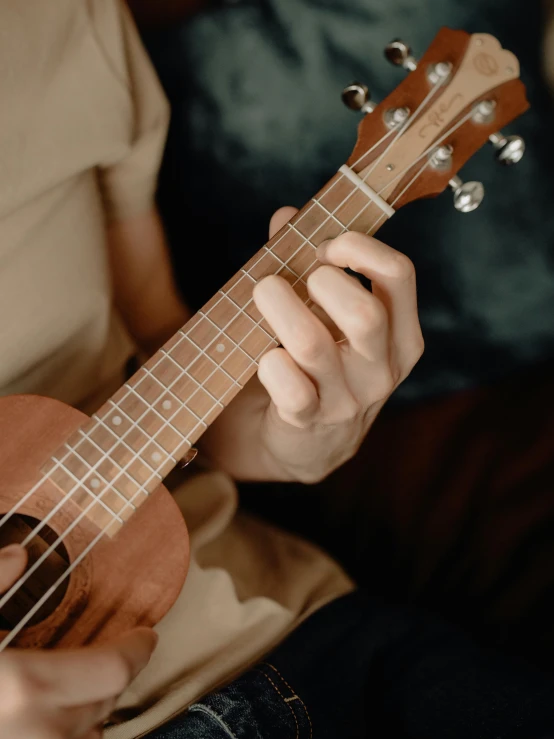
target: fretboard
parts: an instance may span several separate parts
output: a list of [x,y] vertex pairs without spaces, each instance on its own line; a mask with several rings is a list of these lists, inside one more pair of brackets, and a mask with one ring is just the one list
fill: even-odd
[[56,452],[45,471],[66,496],[70,497],[99,526],[112,536],[188,452],[206,429],[253,376],[264,353],[279,344],[272,329],[262,317],[254,303],[252,293],[254,286],[266,276],[276,274],[287,280],[304,302],[308,302],[307,278],[318,266],[315,249],[324,241],[349,230],[373,234],[385,219],[381,211],[349,180],[338,174],[259,251],[248,262],[213,298]]

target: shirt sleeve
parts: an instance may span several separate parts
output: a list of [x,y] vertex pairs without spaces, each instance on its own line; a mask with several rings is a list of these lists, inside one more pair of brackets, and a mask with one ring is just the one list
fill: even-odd
[[119,221],[147,211],[153,206],[157,184],[157,180],[167,133],[169,118],[169,106],[155,71],[143,46],[129,10],[123,0],[88,0],[90,21],[98,46],[119,86],[130,101],[131,115],[125,145],[120,147],[121,155],[118,159],[99,167],[99,181],[109,222]]

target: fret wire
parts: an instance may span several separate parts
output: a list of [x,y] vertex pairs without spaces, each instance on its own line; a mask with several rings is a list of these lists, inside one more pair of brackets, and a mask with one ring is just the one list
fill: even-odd
[[[233,384],[242,389],[242,385],[238,382],[230,375],[225,371],[223,367],[219,366],[216,366],[216,367],[205,380],[204,383],[211,378],[210,377],[218,370],[216,369],[221,369],[227,377],[231,380]],[[137,425],[150,409],[152,407],[150,404],[146,404],[148,405],[148,409],[138,418],[136,422],[133,421],[132,424],[131,428],[127,430],[127,432],[120,437],[116,437],[119,439],[117,440],[122,440],[130,430],[134,427],[138,427]],[[132,460],[123,468],[122,468],[120,473],[118,473],[118,476],[127,472],[130,463],[131,464],[139,456],[142,451],[146,448],[147,444],[145,444],[141,449],[138,454],[138,456],[136,453]],[[303,242],[287,261],[290,261],[306,243],[310,243],[313,247],[314,245],[309,241],[309,237],[307,240],[301,233],[300,235],[303,240]],[[155,380],[163,387],[168,390],[174,385],[177,380],[182,378],[182,375],[177,378],[174,381],[171,385],[166,388],[167,387],[162,384],[164,383],[160,383],[158,379],[154,377]],[[144,488],[144,486],[148,485],[154,476],[152,474],[149,479],[143,485],[137,481],[135,479],[131,474],[131,477],[136,483],[137,484]],[[193,340],[186,334],[181,330],[178,332],[181,333],[183,338],[188,338],[191,343],[198,348],[199,348]],[[108,457],[115,448],[117,446],[117,442],[108,451],[103,453],[105,457]],[[200,420],[192,430],[189,435],[191,435],[195,432],[197,427],[198,427],[199,423],[203,423],[207,426],[203,420]],[[263,318],[262,318],[257,322],[256,322],[249,333],[245,338],[246,339],[250,334],[259,324]],[[338,207],[341,207],[342,203],[343,203],[356,191],[355,187],[350,194],[346,197]],[[134,388],[130,387],[127,382],[125,385],[133,394],[140,396],[135,392]],[[242,270],[244,273],[246,275],[256,283],[256,280],[250,275],[248,271],[244,270]],[[188,366],[185,371],[188,374],[187,370],[192,366],[197,359],[196,357]],[[320,228],[322,228],[326,221],[325,221],[313,232],[315,233],[311,236],[315,235]],[[228,327],[233,320],[234,320],[235,316],[228,323],[224,328],[223,331]],[[192,445],[187,438],[183,440],[191,447]],[[161,479],[163,479],[161,475],[160,476],[157,470],[153,473],[156,475]],[[152,369],[156,369],[154,368],[162,361],[161,357]],[[176,413],[171,416],[169,420],[171,420],[176,414],[177,416],[178,411],[176,411]],[[88,434],[83,434],[84,436],[90,440],[91,440]],[[219,302],[227,295],[224,293],[222,293],[222,297]],[[271,337],[271,343],[275,343],[275,339]],[[119,410],[121,410],[124,414],[124,412],[119,405],[117,405],[118,409]],[[168,352],[164,352],[164,356],[169,355],[169,353]],[[252,300],[251,298],[250,300],[245,306],[249,305]],[[206,356],[207,356],[203,350],[200,352]],[[129,391],[125,397],[121,400],[123,400],[129,395]],[[253,267],[260,261],[262,257],[260,257],[260,259],[253,266]],[[152,373],[147,370],[147,374],[151,375]],[[148,496],[148,493],[146,489],[144,489],[144,491]],[[267,347],[263,349],[264,353],[268,347]],[[151,439],[155,441],[155,437],[151,437]],[[117,481],[117,476],[112,482],[113,483],[116,479]],[[147,465],[152,469],[152,468],[150,464]],[[289,227],[292,225],[288,223]],[[286,234],[283,234],[283,235],[282,239]],[[273,251],[270,249],[268,249],[268,251]],[[263,353],[261,352],[260,352],[259,356]],[[187,410],[191,410],[188,407],[187,408]],[[140,399],[144,402],[143,398]],[[207,357],[207,358],[211,360],[211,358]],[[184,404],[186,407],[186,402]],[[173,460],[173,457],[170,458]],[[207,417],[207,413],[205,417]],[[92,433],[93,429],[91,429]],[[104,425],[105,427],[105,424],[101,424]],[[275,242],[278,243],[280,242]],[[208,347],[210,346],[209,344]],[[101,461],[100,459],[99,462]]]
[[[109,489],[113,489],[110,487],[118,480],[121,475],[126,474],[132,482],[138,486],[148,496],[151,494],[145,489],[143,489],[143,485],[128,473],[128,465],[122,466],[115,461],[110,455],[118,444],[114,445],[107,453],[89,436],[82,429],[78,429],[79,433],[97,448],[101,452],[103,456],[91,470],[97,474],[100,474],[95,466],[108,459],[119,471],[112,481],[109,484]],[[133,457],[132,462],[139,458],[139,455],[133,452]],[[164,479],[159,475],[158,471],[154,471],[153,475],[157,475],[160,480]],[[141,448],[141,452],[146,448],[147,444],[146,444]],[[152,478],[152,475],[151,476],[145,485],[149,483]],[[146,465],[151,469],[153,469],[151,465]]]
[[[337,177],[333,183],[325,190],[325,194],[329,193],[335,186],[336,185],[343,179],[342,175],[338,177]],[[335,210],[335,212],[353,195],[356,191],[354,188],[339,205]],[[366,156],[371,152],[366,152],[358,161],[358,163]],[[312,236],[323,226],[325,222],[319,226],[316,230]],[[56,460],[55,461],[55,465],[58,466],[60,465],[60,461]],[[38,482],[37,485],[33,487],[32,492],[31,490],[29,494],[33,494],[32,493],[37,486],[38,488]],[[306,211],[306,213],[313,207],[313,203]],[[389,134],[386,134],[383,140],[386,140]],[[160,358],[154,367],[158,365],[161,360]],[[93,469],[95,468],[97,464],[99,464],[101,460],[99,460],[95,465]],[[381,142],[379,142],[372,148],[375,148]],[[137,496],[139,491],[137,491],[137,493],[132,497],[136,497]],[[122,400],[129,395],[128,394],[128,393],[126,394]],[[234,384],[237,384],[240,388],[240,384],[235,382]],[[87,437],[87,435],[83,433],[83,437]],[[365,207],[367,207],[367,203],[363,210],[361,211],[365,210]],[[287,234],[283,234],[282,238]],[[185,335],[184,332],[181,331],[182,334]],[[186,441],[190,444],[188,445],[191,446],[190,442]],[[306,240],[310,243],[309,240],[310,239]],[[277,241],[275,245],[277,245],[278,242]],[[45,475],[46,478],[49,475]],[[78,444],[81,443],[79,440]],[[152,475],[151,477],[150,479],[152,479]],[[391,132],[388,133],[392,133],[392,130]],[[49,471],[52,472],[53,470]],[[127,504],[124,505],[128,505],[128,502]],[[312,246],[314,246],[313,243]],[[273,338],[272,341],[274,341]],[[147,481],[149,482],[151,480]],[[356,166],[355,164],[354,166]],[[292,256],[294,256],[293,254]],[[258,356],[260,356],[259,354]],[[280,239],[279,240],[280,242]],[[296,252],[295,253],[296,255]],[[257,262],[256,263],[257,265]],[[242,375],[241,376],[242,378]],[[142,416],[141,417],[142,419]]]
[[[161,480],[163,479],[159,472],[160,467],[156,467],[142,456],[142,453],[150,443],[153,443],[161,455],[167,457],[177,465],[178,461],[175,457],[164,449],[156,440],[157,434],[169,425],[169,421],[162,416],[163,424],[154,435],[152,435],[143,430],[138,424],[140,420],[135,421],[130,417],[118,406],[114,404],[127,417],[131,424],[126,433],[135,428],[143,432],[148,439],[147,443],[143,445],[139,451],[137,452],[127,445],[126,446],[131,452],[136,459],[140,458]],[[188,441],[178,430],[171,425],[171,428],[179,435],[183,442]],[[144,402],[146,402],[134,388],[130,388],[131,392],[138,397]],[[125,472],[128,467],[135,459],[133,459],[123,468]],[[149,406],[148,410],[156,410]]]
[[[178,429],[172,424],[152,406],[149,409],[163,421],[164,426],[167,425],[180,437],[182,441],[186,440]],[[152,439],[153,444],[165,455],[169,453],[152,437],[145,431],[141,427],[140,430],[147,436]],[[114,406],[117,410],[122,412],[130,422],[133,425],[133,420],[127,413],[127,412],[117,405],[113,400],[109,399],[108,402]],[[147,402],[133,389],[130,391],[144,402]],[[172,397],[176,398],[177,403],[182,404],[182,401],[172,394]],[[155,469],[151,464],[147,464],[151,469]],[[173,456],[169,455],[171,459],[175,461]]]
[[[88,436],[86,432],[79,428],[78,432],[92,444],[96,447],[101,454],[104,455],[103,459],[94,464],[98,465],[104,458],[108,458],[108,456],[113,450],[117,444],[112,447],[109,452],[105,452],[94,440],[92,437]],[[124,468],[116,462],[110,458],[110,461],[122,472],[124,472]],[[91,471],[98,473],[96,466],[91,467]],[[70,447],[66,442],[65,446],[69,446],[67,447],[71,449],[74,447]],[[92,431],[96,429],[98,427],[94,427]]]
[[[82,463],[88,467],[90,472],[92,472],[91,466],[78,452],[73,450],[66,442],[64,445],[66,447],[81,460]],[[101,479],[107,487],[110,487],[110,483],[106,479],[98,470],[94,471],[95,475]],[[125,502],[128,500],[124,495],[117,490],[113,489],[113,492],[118,496]],[[99,446],[95,445],[102,453],[103,455],[103,450]],[[118,463],[113,462],[114,465],[119,467]]]
[[[315,247],[315,245],[310,241],[310,237],[306,238],[301,234],[299,235],[303,238],[303,242],[300,246],[294,253],[290,258],[291,260],[301,248],[307,243],[309,243],[314,249]],[[356,189],[353,189],[342,202],[337,208],[336,210],[338,210],[345,201],[350,197],[351,197],[354,192],[356,192]],[[320,228],[322,228],[329,219],[327,218],[314,232],[311,236],[315,235]],[[185,337],[189,339],[193,345],[197,346],[195,342],[181,330],[180,333],[181,333],[183,337]],[[303,274],[304,274],[311,269],[312,266],[317,263],[318,260],[315,260],[310,267],[309,267],[305,270]],[[234,384],[236,384],[240,389],[241,387],[241,386],[234,378],[230,377],[230,378]],[[258,358],[259,357],[266,351],[268,347],[266,347],[258,354]],[[197,423],[190,433],[192,435],[198,426],[198,423]],[[251,368],[247,368],[242,374],[240,377],[241,377],[248,372]],[[245,274],[249,274],[248,275],[252,280],[253,278],[252,277],[247,271],[243,270],[242,270]],[[297,284],[298,281],[301,281],[302,275],[301,277],[293,284]],[[259,323],[259,321],[253,326],[252,331]],[[168,387],[170,387],[180,378],[176,378],[176,380]],[[274,343],[275,341],[276,340],[270,337],[271,339],[271,343]],[[206,382],[213,373],[213,372],[212,372],[204,382]],[[361,212],[363,212],[367,206],[368,204],[365,205]],[[154,368],[158,365],[161,360],[161,358],[155,366],[154,364]],[[190,447],[191,446],[192,446],[188,440],[188,439],[186,440]],[[358,216],[359,218],[359,214],[352,219],[353,220],[355,220]],[[224,293],[221,291],[222,292],[222,296],[226,296],[226,293]],[[148,484],[152,476],[151,477],[145,484]],[[202,349],[200,353],[205,354]],[[268,248],[267,251],[271,251],[272,250]],[[165,352],[163,352],[167,355],[169,353]],[[164,387],[162,383],[158,383]],[[214,372],[216,371],[218,367],[217,366],[215,371],[214,369]],[[237,316],[234,316],[232,320],[235,320],[233,319]],[[252,332],[250,331],[248,335],[247,333],[247,336]],[[207,415],[203,418],[206,418],[208,414],[205,414]],[[194,361],[196,361],[197,358],[196,357]],[[256,363],[257,361],[257,357],[255,361]],[[218,368],[222,369],[224,368],[220,367]],[[156,377],[155,379],[159,382]],[[230,322],[226,325],[228,326]],[[292,227],[295,231],[294,227]],[[224,332],[224,328],[222,331]],[[229,374],[227,373],[225,372],[225,374]],[[191,410],[189,409],[187,408],[187,410]],[[258,262],[254,263],[257,264]],[[190,363],[193,364],[194,362]],[[349,222],[351,223],[353,221]],[[291,226],[291,224],[288,225]],[[255,279],[254,282],[256,282]],[[232,301],[233,303],[235,302],[233,301]],[[233,341],[232,338],[231,341]],[[199,386],[201,386],[200,383]],[[285,235],[284,233],[283,236]],[[293,271],[292,269],[291,272]],[[262,320],[264,319],[259,319]],[[189,367],[191,366],[190,364]],[[185,405],[186,407],[186,402]]]
[[[183,336],[187,338],[193,346],[197,348],[203,356],[216,365],[215,369],[207,377],[204,381],[205,384],[219,368],[230,380],[242,390],[243,386],[219,364],[212,359],[189,335],[183,333]],[[187,367],[187,371],[191,367],[198,358],[198,357]],[[215,340],[214,338],[206,347],[207,350]],[[227,324],[228,327],[235,317]],[[191,396],[186,400],[190,400]]]
[[262,248],[266,250],[267,253],[271,254],[271,256],[281,263],[282,266],[287,268],[293,275],[299,278],[299,276],[293,268],[286,262],[285,262],[265,244]]
[[[211,378],[215,372],[219,369],[231,380],[233,384],[237,385],[240,390],[244,388],[225,370],[221,366],[214,362],[216,365],[215,369],[206,377],[201,386]],[[184,333],[182,329],[178,331],[182,336],[181,338],[174,348],[175,348],[181,343],[183,339],[187,339],[195,348],[200,349],[200,348],[191,338],[188,334]],[[182,370],[188,375],[188,371],[197,360],[200,357],[197,357]],[[226,328],[231,324],[235,317],[232,318],[225,327]],[[214,339],[205,347],[208,349],[215,339]],[[207,356],[204,351],[200,350],[203,355]],[[213,362],[212,358],[208,357],[209,361]],[[191,395],[188,400],[192,397]]]
[[[347,194],[347,195],[335,209],[334,213],[335,212],[343,205],[357,192],[356,188],[352,188],[351,192]],[[325,194],[329,193],[336,185],[344,179],[345,178],[341,175],[341,176],[337,177],[330,187],[325,191]],[[291,256],[288,261],[290,261],[305,244],[305,243],[309,243],[309,239],[303,242],[300,246]],[[114,445],[111,449],[106,452],[103,453],[103,457],[106,458],[108,457],[115,447],[117,445]],[[126,382],[125,386],[128,390],[127,394],[120,400],[124,400],[127,396],[128,398],[129,393],[132,389]],[[321,224],[318,227],[311,236],[315,235],[325,224],[325,222]],[[149,407],[137,420],[138,423],[146,414],[150,408],[150,405]],[[285,237],[287,232],[285,232],[278,240],[274,245],[275,246]],[[241,388],[241,386],[233,377],[232,380],[233,384],[239,386],[237,387]],[[314,205],[315,203],[311,202],[313,203],[306,209],[306,213],[308,213]],[[83,437],[88,439],[90,440],[89,434],[82,432]],[[96,467],[103,459],[101,458],[92,468],[93,470],[97,468]],[[214,373],[217,369],[217,366],[215,370],[208,376],[204,382],[206,382]],[[161,356],[160,358],[156,364],[154,365],[152,369],[156,369],[155,368],[162,360]],[[182,337],[184,337],[188,338],[186,334],[181,330],[177,333],[181,333]],[[56,459],[55,462],[56,466],[58,466],[62,463]],[[255,279],[244,270],[241,270],[246,274],[248,274],[248,275],[251,279]],[[190,448],[193,445],[187,440],[189,439],[185,439]],[[149,483],[153,476],[151,476],[151,477],[145,484],[145,485],[149,484]],[[262,257],[260,257],[260,259],[252,266],[256,266]],[[172,418],[176,415],[178,411],[170,417],[171,418]],[[193,363],[192,363],[187,367],[187,371],[188,370]],[[196,427],[195,426],[191,433],[192,434],[196,429]],[[247,306],[251,301],[252,303],[252,299],[246,304]],[[93,428],[89,430],[92,432],[94,430],[94,426]],[[80,443],[82,442],[77,442],[76,447]],[[157,473],[156,474],[161,478],[161,477],[162,476]],[[272,251],[272,247],[267,250]],[[257,325],[261,322],[259,321],[255,324]],[[272,342],[276,341],[272,338]],[[148,493],[145,489],[146,494],[149,494]],[[123,473],[118,473],[118,475],[119,475]],[[219,302],[220,302],[222,298],[218,301]],[[225,295],[224,292],[223,295]],[[143,400],[142,397],[141,400]],[[50,471],[51,472],[54,470]]]
[[[248,318],[253,321],[254,319],[245,312],[244,308],[246,308],[253,300],[252,298],[246,303],[244,307],[241,307],[228,293],[224,293],[220,290],[223,296],[228,298],[242,314]],[[275,339],[258,321],[256,324],[273,342]],[[257,284],[255,280],[247,272],[243,273],[249,277],[253,280],[254,284]]]
[[[189,401],[201,386],[195,379],[186,372],[183,373],[183,369],[179,363],[162,347],[159,351],[165,354],[168,358],[179,370],[182,374],[176,380],[186,376],[198,385],[196,389],[195,387],[194,393],[189,397]],[[168,388],[162,385],[165,388],[166,392],[170,394],[181,407],[183,406],[200,421],[202,419],[192,409],[187,406],[185,402],[176,395]],[[186,439],[179,430],[169,421],[152,406],[152,409],[156,415],[171,427],[174,431],[180,435],[183,440]]]
[[327,213],[329,217],[333,219],[336,223],[340,225],[343,230],[345,230],[348,228],[330,211],[315,197],[311,199],[323,210]]
[[[313,244],[311,243],[309,239],[310,237],[307,238],[302,234],[295,229],[293,225],[289,223],[289,228],[291,228],[297,232],[301,237],[303,241],[298,248],[291,256],[287,261],[286,265],[288,266],[288,262],[294,257],[303,246],[308,243],[314,248],[315,248]],[[242,389],[242,385],[235,380],[224,368],[220,366],[216,366],[216,367],[204,381],[204,383],[208,381],[217,370],[217,369],[221,369],[226,376],[230,379],[232,383],[241,389]],[[338,210],[353,194],[357,192],[356,188],[352,188],[351,192],[345,197],[337,207],[335,210]],[[192,344],[198,348],[200,348],[188,335],[184,333],[181,328],[180,332],[183,338],[187,338]],[[263,318],[253,324],[254,325],[248,335],[244,338],[247,338],[255,327],[260,327],[269,336],[268,332],[259,325],[261,321]],[[323,223],[318,226],[318,227],[311,236],[312,237],[324,226],[328,219],[326,219]],[[243,269],[241,271],[256,283],[257,282],[248,271],[247,271]],[[187,367],[188,368],[183,368],[187,374],[187,376],[191,376],[189,375],[188,374],[188,370],[197,359],[196,357]],[[160,383],[164,388],[165,386],[167,390],[170,390],[173,385],[178,380],[176,379],[181,379],[181,377],[175,379],[175,380],[171,385],[167,387]],[[340,181],[341,177],[339,177],[333,184],[329,189],[327,192],[330,192],[333,187]],[[223,298],[223,297],[227,297],[227,294],[222,291],[219,292],[222,292],[222,298],[213,306],[215,307]],[[235,317],[232,318],[226,325],[222,330],[224,332],[226,328],[227,328]],[[137,423],[141,420],[148,411],[146,411],[137,419]],[[130,390],[136,395],[137,393],[127,384],[126,383],[126,387]],[[262,255],[252,267],[251,269],[256,266],[263,257]],[[158,361],[152,368],[153,369],[162,361],[161,357]],[[315,203],[312,203],[308,209],[307,208],[306,213],[312,208]],[[276,342],[275,338],[271,337],[270,336],[272,344]],[[274,246],[276,246],[279,241],[287,234],[285,233],[276,243]],[[253,302],[251,298],[246,305],[243,307],[247,307],[251,302]],[[165,351],[164,352],[164,356],[169,356],[169,352]],[[268,248],[267,251],[269,251],[273,254],[272,248]],[[171,416],[169,420],[171,420],[176,414],[176,413]],[[200,352],[206,356],[204,351],[202,350]],[[214,361],[209,357],[207,358],[211,361]],[[241,308],[241,311],[244,312],[244,308]],[[203,388],[203,383],[202,385],[198,385]],[[211,341],[207,348],[211,345]],[[153,378],[158,382],[157,378]],[[140,399],[144,401],[143,397]],[[126,396],[121,400],[124,400]],[[196,426],[193,430],[193,432],[196,428]],[[189,410],[191,409],[186,408]],[[126,434],[122,435],[125,436]],[[151,374],[151,372],[148,373]],[[244,314],[247,315],[249,314]],[[186,406],[186,401],[185,404]],[[151,407],[150,405],[149,408]],[[137,424],[132,424],[135,425]],[[124,437],[119,437],[122,438]]]
[[[215,404],[220,405],[223,410],[225,408],[224,404],[204,386],[196,380],[193,376],[189,374],[187,370],[183,370],[185,376],[192,382],[196,385],[194,392],[188,399],[189,400],[193,397],[194,393],[196,393],[198,389],[201,389],[215,401]],[[172,357],[170,357],[173,362],[177,366],[182,370],[183,369],[179,363]],[[184,401],[183,401],[176,396],[172,394],[177,400],[180,405],[183,405]],[[163,349],[159,351],[163,351],[167,356],[170,356],[168,352],[162,348]],[[182,333],[180,330],[178,333]],[[187,339],[186,335],[184,335]],[[207,379],[209,379],[210,375]]]
[[[201,420],[199,416],[175,395],[172,392],[169,387],[165,385],[149,370],[143,367],[149,376],[151,376],[163,389],[171,394],[175,398],[177,402],[186,407],[189,412],[199,420]],[[164,425],[168,425],[177,432],[184,441],[185,439],[176,427],[173,426],[168,419],[167,419],[155,409],[152,404],[151,408],[154,412],[163,421]],[[178,362],[171,357],[170,354],[162,348],[160,351],[168,357],[180,370],[182,372],[182,369]],[[136,392],[136,389],[132,389],[134,393],[141,397],[139,393]],[[179,377],[175,378],[174,382],[181,378],[182,374]],[[173,382],[171,386],[173,386]]]
[[[113,445],[106,453],[94,440],[94,439],[81,429],[78,429],[79,433],[97,448],[102,453],[103,458],[96,463],[96,465],[107,459],[115,465],[119,470],[117,476],[109,484],[111,485],[119,478],[121,474],[128,474],[128,465],[123,466],[117,463],[111,456],[111,454],[118,444]],[[162,475],[149,464],[146,465],[155,473],[161,481]],[[141,487],[143,485],[133,477],[129,475],[130,478],[133,482]],[[140,457],[132,450],[133,456],[131,462]],[[146,448],[148,444],[145,444],[140,451],[141,452]],[[95,467],[90,468],[93,471],[98,472]],[[122,409],[118,408],[122,413],[126,413]],[[148,491],[144,490],[147,495],[149,495]],[[94,431],[96,427],[90,430]],[[132,427],[127,430],[130,431]]]
[[[249,361],[252,361],[252,359],[248,353],[227,334],[221,329],[217,325],[208,315],[201,310],[197,313],[205,318],[216,328],[218,332],[222,333],[231,343],[235,348],[240,350]],[[217,339],[217,335],[212,341],[206,348],[207,348]],[[192,343],[198,346],[194,340],[192,340]],[[249,317],[250,322],[254,320]],[[234,316],[233,321],[235,320],[236,316]]]
[[[121,437],[118,437],[120,441],[123,445],[132,455],[136,454],[135,450]],[[139,458],[151,469],[149,470],[155,471],[156,468],[149,462],[146,459],[139,455]],[[164,454],[168,454],[160,445],[155,442],[159,450]],[[143,431],[143,429],[136,426],[137,429],[141,431],[150,439],[150,435]],[[101,424],[104,428],[108,428],[104,422],[99,418]],[[176,463],[178,462],[170,455],[168,455]],[[131,423],[133,423],[131,419]],[[97,418],[96,416],[93,417]],[[127,430],[130,431],[131,429]]]
[[[85,487],[85,492],[89,495],[94,499],[95,503],[97,502],[116,520],[123,524],[124,520],[107,505],[106,503],[93,493],[89,491]],[[62,463],[61,467],[62,471],[72,478],[77,485],[77,490],[83,487],[83,483],[68,469]]]
[[300,249],[307,244],[310,244],[314,249],[318,248],[309,240],[316,234],[320,227],[321,229],[329,219],[327,217],[325,220],[314,233],[307,237],[299,231],[294,224],[290,223],[288,224],[292,230],[300,236],[303,241],[301,245],[296,251],[290,258],[291,260],[297,254]]

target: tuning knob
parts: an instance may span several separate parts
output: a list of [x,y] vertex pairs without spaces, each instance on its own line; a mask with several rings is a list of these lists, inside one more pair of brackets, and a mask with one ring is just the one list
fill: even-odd
[[525,151],[525,143],[522,137],[515,135],[506,137],[500,131],[489,136],[489,140],[496,150],[495,158],[498,162],[505,165],[511,165],[516,164],[523,158]]
[[364,113],[371,113],[375,109],[376,105],[370,101],[371,96],[366,85],[355,82],[345,87],[341,94],[342,101],[346,107],[352,110]]
[[384,54],[388,61],[394,65],[402,67],[408,71],[414,71],[417,67],[417,62],[413,55],[410,47],[400,39],[395,39],[386,46]]
[[463,213],[468,213],[473,211],[479,207],[483,200],[485,192],[482,182],[473,181],[464,183],[457,175],[449,181],[449,185],[454,193],[454,207],[459,211]]

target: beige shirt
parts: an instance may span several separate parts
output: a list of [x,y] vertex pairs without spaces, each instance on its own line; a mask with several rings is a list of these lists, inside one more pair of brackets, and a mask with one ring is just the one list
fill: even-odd
[[[113,307],[105,237],[106,221],[126,218],[151,208],[168,119],[166,102],[125,7],[116,0],[2,0],[0,7],[0,339],[0,395],[28,392],[50,396],[90,411],[122,382],[123,366],[134,349]],[[302,618],[352,586],[337,566],[315,548],[237,512],[237,490],[223,474],[205,473],[175,491],[191,532],[192,556],[189,576],[177,603],[157,628],[161,637],[152,661],[122,698],[126,721],[106,731],[109,739],[125,739],[142,734],[178,712],[208,690],[232,678],[282,639]]]

